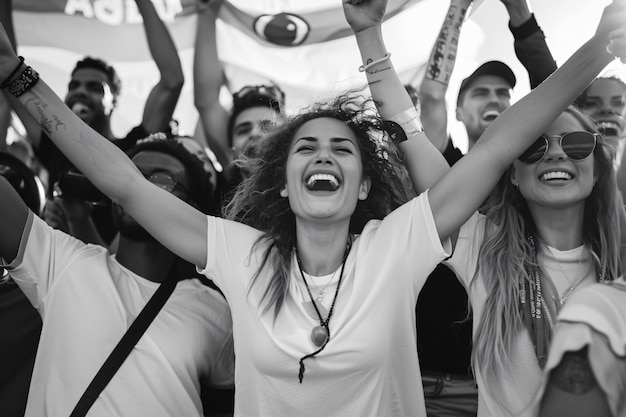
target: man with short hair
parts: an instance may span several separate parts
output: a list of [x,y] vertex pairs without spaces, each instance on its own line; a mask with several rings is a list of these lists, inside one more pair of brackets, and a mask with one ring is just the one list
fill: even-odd
[[[151,55],[160,73],[159,80],[150,93],[145,104],[141,122],[123,139],[116,138],[111,129],[111,121],[121,89],[121,81],[115,69],[102,59],[87,56],[79,61],[72,70],[65,102],[79,117],[104,137],[117,142],[125,151],[133,146],[136,141],[147,136],[151,133],[167,131],[184,82],[184,76],[176,47],[167,28],[158,15],[151,0],[135,0],[144,22],[144,26]],[[55,160],[62,155],[45,135],[42,136],[41,129],[18,105],[13,108],[20,116],[25,126],[28,137],[34,144],[39,158],[45,163],[54,159],[61,170],[67,168]],[[57,176],[53,171],[49,187],[50,193]]]
[[284,92],[271,82],[266,85],[247,85],[233,93],[232,108],[228,109],[220,103],[220,93],[225,81],[222,66],[217,53],[216,22],[223,0],[197,0],[198,15],[194,61],[194,101],[199,113],[200,125],[209,147],[214,152],[225,171],[227,195],[236,186],[240,179],[240,173],[237,168],[232,166],[231,162],[243,153],[249,143],[262,134],[267,126],[282,121],[285,102]]
[[481,65],[469,76],[462,81],[458,94],[456,114],[456,118],[463,123],[466,129],[470,148],[475,144],[485,130],[493,121],[498,116],[511,105],[511,92],[516,84],[516,78],[509,66],[500,61],[490,61]]
[[[29,210],[6,180],[0,178],[0,255],[11,276],[41,315],[43,327],[27,403],[26,416],[68,416],[108,356],[162,282],[171,276],[178,281],[173,292],[146,331],[91,408],[93,414],[122,417],[139,415],[160,416],[202,416],[201,382],[216,387],[231,387],[234,382],[234,354],[232,342],[232,321],[227,303],[220,293],[199,280],[193,266],[183,261],[159,243],[118,206],[114,205],[114,218],[120,234],[117,253],[113,256],[102,246],[86,244],[48,225]],[[140,171],[156,185],[204,211],[209,207],[210,186],[200,160],[189,152],[178,140],[154,137],[138,143],[129,153]]]
[[[419,87],[419,98],[421,105],[422,121],[430,140],[443,152],[454,145],[447,132],[448,114],[445,97],[456,60],[456,54],[461,28],[473,0],[451,0],[451,4],[439,36],[436,40],[428,62],[425,76]],[[516,55],[528,72],[531,89],[536,87],[558,67],[546,43],[544,34],[531,11],[527,0],[501,0],[507,10],[510,20],[508,26],[514,38],[514,46]],[[510,106],[510,91],[516,84],[514,73],[506,64],[498,61],[491,61],[482,65],[462,82],[457,101],[456,118],[464,123],[468,134],[470,149],[492,120],[478,121],[483,116],[473,113],[470,107],[465,108],[464,94],[471,81],[481,80],[483,85],[491,85],[488,81],[495,82],[502,87],[507,86],[509,91],[508,101],[505,96],[498,100],[502,111]],[[478,77],[482,75],[498,77],[489,79]],[[501,94],[507,95],[502,89]],[[492,91],[497,86],[493,84]]]
[[[152,89],[145,104],[141,122],[122,139],[115,137],[111,129],[111,118],[114,112],[121,89],[121,81],[114,68],[102,59],[90,57],[86,57],[78,62],[72,71],[65,102],[78,116],[100,134],[116,143],[124,150],[129,149],[138,140],[147,136],[151,133],[168,131],[170,121],[177,104],[184,81],[184,76],[177,49],[166,26],[158,15],[151,0],[135,0],[143,21],[147,40],[151,55],[160,73],[159,81]],[[64,173],[73,170],[73,166],[42,131],[29,114],[22,109],[10,94],[6,96],[13,105],[13,109],[19,116],[26,130],[28,140],[32,143],[37,157],[48,172],[47,198],[52,199],[55,192],[55,187]],[[78,236],[93,243],[109,244],[115,233],[109,218],[110,206],[107,200],[104,208],[94,207],[92,216],[100,236]]]

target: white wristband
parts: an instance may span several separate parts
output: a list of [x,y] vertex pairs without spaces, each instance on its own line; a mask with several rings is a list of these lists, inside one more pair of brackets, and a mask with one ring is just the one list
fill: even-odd
[[410,107],[404,111],[388,119],[399,124],[402,128],[407,136],[408,139],[410,139],[414,136],[424,131],[424,129],[419,116],[415,107]]

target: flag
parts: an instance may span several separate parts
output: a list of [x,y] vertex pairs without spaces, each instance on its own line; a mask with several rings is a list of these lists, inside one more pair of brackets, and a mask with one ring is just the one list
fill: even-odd
[[[293,111],[338,90],[365,84],[365,76],[357,70],[361,61],[354,37],[344,17],[341,2],[337,0],[319,0],[306,2],[299,0],[225,0],[220,11],[217,27],[218,52],[231,90],[235,91],[246,84],[277,83],[286,93],[287,109]],[[65,93],[70,71],[78,59],[88,55],[108,60],[117,70],[122,80],[122,91],[113,120],[114,133],[121,135],[140,122],[146,97],[160,75],[150,57],[140,15],[133,0],[13,0],[15,28],[19,52],[62,97]],[[424,65],[448,7],[448,2],[437,0],[389,0],[383,28],[385,42],[403,82],[417,83],[423,74]],[[198,116],[193,105],[192,71],[196,16],[195,0],[153,0],[156,10],[167,25],[176,43],[187,80],[174,116],[186,132],[193,131]]]

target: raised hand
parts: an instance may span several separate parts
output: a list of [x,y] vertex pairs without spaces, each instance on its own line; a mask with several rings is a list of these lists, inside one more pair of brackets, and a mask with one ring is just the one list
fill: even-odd
[[509,7],[528,7],[528,0],[500,0],[505,6],[508,10]]
[[212,12],[216,15],[218,13],[221,7],[224,2],[224,0],[197,0],[196,5],[197,10],[200,12],[206,11],[207,10]]
[[612,3],[605,7],[596,31],[595,38],[601,41],[609,42],[609,34],[624,27],[626,20],[626,0],[613,0]]
[[16,67],[18,63],[18,59],[16,55],[10,40],[9,36],[6,31],[4,27],[0,23],[0,82],[6,79]]
[[506,8],[509,15],[511,25],[514,27],[520,26],[527,21],[531,16],[530,6],[529,5],[528,0],[500,0]]
[[621,28],[617,29],[613,31],[609,34],[609,43],[607,46],[607,51],[620,59],[622,63],[626,64],[626,23],[624,23]]
[[387,0],[343,0],[343,6],[345,17],[355,34],[371,27],[380,26],[381,24],[386,10]]

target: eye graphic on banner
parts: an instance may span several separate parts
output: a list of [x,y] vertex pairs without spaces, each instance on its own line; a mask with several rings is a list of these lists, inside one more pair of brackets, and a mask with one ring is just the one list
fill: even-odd
[[297,15],[289,13],[281,13],[274,15],[262,15],[256,18],[254,22],[254,30],[257,35],[264,40],[282,46],[296,46],[301,44],[306,38],[310,30],[309,24],[301,17]]

